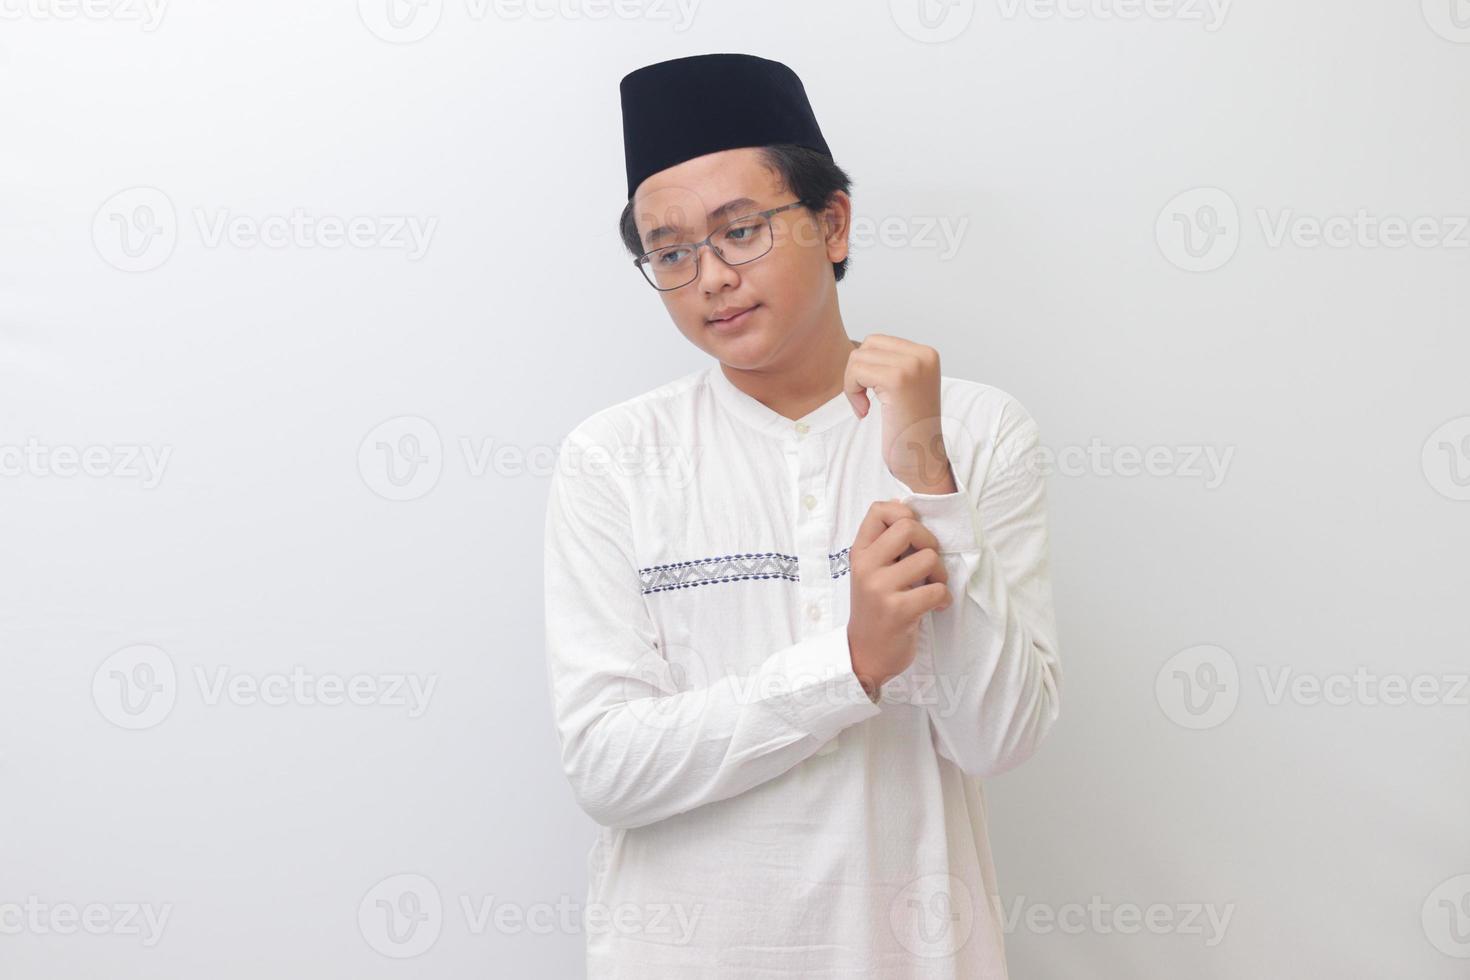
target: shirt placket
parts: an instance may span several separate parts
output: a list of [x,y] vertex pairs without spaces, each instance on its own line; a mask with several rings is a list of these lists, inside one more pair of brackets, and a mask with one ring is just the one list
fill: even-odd
[[[829,498],[827,453],[823,433],[812,431],[807,421],[792,422],[788,452],[794,463],[796,504],[795,509],[795,535],[799,570],[800,636],[805,639],[836,626],[830,568],[829,549],[832,509]],[[841,736],[839,732],[814,754],[825,755],[837,749]]]

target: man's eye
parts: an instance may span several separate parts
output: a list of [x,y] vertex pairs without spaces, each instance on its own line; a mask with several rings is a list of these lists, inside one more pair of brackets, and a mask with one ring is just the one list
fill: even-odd
[[755,228],[752,226],[742,226],[744,227],[734,228],[727,232],[726,237],[733,241],[738,242],[744,241],[754,234]]
[[663,264],[677,264],[685,260],[687,253],[687,249],[674,249],[661,253],[658,257],[658,261]]

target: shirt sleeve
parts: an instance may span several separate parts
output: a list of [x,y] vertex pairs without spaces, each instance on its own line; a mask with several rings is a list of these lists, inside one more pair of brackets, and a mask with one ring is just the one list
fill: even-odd
[[853,670],[845,624],[772,652],[747,676],[716,676],[715,664],[702,677],[666,659],[641,591],[626,492],[617,477],[615,461],[593,444],[567,436],[551,479],[545,523],[545,611],[549,686],[563,766],[579,806],[598,823],[612,827],[637,827],[742,793],[785,772],[814,753],[843,728],[879,714],[882,707],[868,696]]
[[987,777],[1004,773],[1031,757],[1058,716],[1061,679],[1050,579],[1044,479],[1035,464],[1040,435],[1030,415],[1012,398],[1004,409],[982,485],[954,465],[955,494],[919,494],[889,473],[900,499],[937,538],[953,601],[947,609],[925,613],[929,638],[912,666],[934,694],[926,702],[937,752],[972,776]]

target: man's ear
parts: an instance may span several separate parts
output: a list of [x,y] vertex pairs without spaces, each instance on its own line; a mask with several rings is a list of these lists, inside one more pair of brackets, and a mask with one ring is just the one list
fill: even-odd
[[840,262],[848,256],[851,225],[851,197],[844,192],[836,190],[822,216],[826,249],[829,260],[834,263]]

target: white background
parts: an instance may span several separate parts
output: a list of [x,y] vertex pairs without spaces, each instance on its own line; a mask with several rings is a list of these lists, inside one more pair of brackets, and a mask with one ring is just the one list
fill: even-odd
[[[594,834],[560,774],[545,682],[540,555],[548,465],[561,435],[589,413],[708,363],[677,331],[622,252],[615,225],[625,194],[617,81],[636,66],[686,54],[741,50],[785,61],[801,74],[837,160],[852,173],[860,243],[840,295],[849,335],[890,332],[938,347],[946,374],[995,384],[1023,400],[1063,468],[1050,477],[1055,594],[1066,682],[1060,723],[1033,761],[987,786],[1014,978],[1464,977],[1470,964],[1470,715],[1466,693],[1470,523],[1469,238],[1470,5],[1281,0],[1208,6],[1195,0],[934,3],[925,22],[912,3],[628,2],[622,6],[426,0],[395,28],[382,1],[215,3],[0,1],[0,523],[0,974],[7,978],[574,977],[581,974],[585,854]],[[311,683],[273,705],[248,686],[299,670]],[[408,912],[419,898],[420,929],[388,935],[380,899]],[[271,245],[250,236],[296,211],[306,231]],[[359,703],[318,704],[319,684],[361,685]],[[1426,703],[1384,704],[1394,680],[1431,694]],[[1154,473],[1128,471],[1128,453],[1154,449]],[[357,218],[360,244],[340,244],[331,227]],[[434,684],[417,708],[395,678]],[[422,249],[394,229],[418,224]]]

